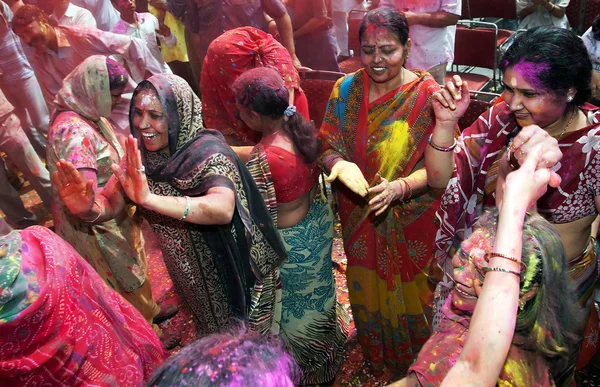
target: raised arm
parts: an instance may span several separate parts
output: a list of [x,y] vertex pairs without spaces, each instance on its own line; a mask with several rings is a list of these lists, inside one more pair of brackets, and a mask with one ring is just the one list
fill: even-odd
[[436,118],[436,123],[431,138],[430,144],[425,151],[425,164],[427,171],[427,181],[429,185],[434,188],[445,188],[452,175],[454,167],[454,148],[456,144],[455,136],[457,123],[460,117],[464,114],[470,103],[470,97],[467,82],[462,80],[458,75],[455,75],[452,81],[448,82],[444,89],[438,91],[433,94],[432,103]]
[[124,191],[131,200],[140,205],[155,212],[174,218],[197,224],[213,225],[230,223],[235,209],[235,193],[230,188],[222,187],[214,187],[209,189],[204,196],[191,198],[187,197],[159,196],[150,192],[136,139],[130,136],[127,140],[127,164],[125,169],[115,163],[112,167],[113,171],[119,180]]
[[453,25],[456,25],[461,15],[459,15],[444,11],[430,12],[422,12],[422,13],[406,11],[404,13],[410,26],[411,25],[421,25],[434,28],[440,28]]
[[[490,271],[485,276],[485,281],[472,318],[466,343],[458,361],[444,379],[442,386],[491,386],[496,385],[498,377],[506,360],[514,334],[520,290],[520,278],[510,273],[498,271]],[[517,262],[492,256],[489,261],[489,266],[517,272],[520,272],[523,222],[527,210],[535,205],[536,200],[546,192],[548,184],[555,187],[560,184],[560,177],[549,168],[536,169],[543,153],[541,145],[528,154],[527,158],[521,167],[508,175],[502,208],[500,209],[496,237],[493,252],[514,258]]]

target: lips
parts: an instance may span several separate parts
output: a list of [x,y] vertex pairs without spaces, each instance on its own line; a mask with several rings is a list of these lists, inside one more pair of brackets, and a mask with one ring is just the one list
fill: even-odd
[[458,283],[456,283],[454,290],[461,296],[465,298],[473,299],[477,299],[478,297],[470,293],[469,293],[462,289],[464,287],[462,284]]
[[150,132],[148,133],[141,133],[142,137],[146,140],[151,140],[157,137],[158,137],[159,134],[155,132]]

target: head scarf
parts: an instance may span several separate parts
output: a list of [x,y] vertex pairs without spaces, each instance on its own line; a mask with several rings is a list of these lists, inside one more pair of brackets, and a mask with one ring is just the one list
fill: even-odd
[[102,135],[116,150],[119,156],[122,157],[123,151],[117,140],[110,123],[105,119],[111,115],[112,107],[112,100],[110,92],[110,82],[107,64],[107,56],[95,55],[86,59],[66,77],[61,88],[54,101],[57,110],[51,122],[60,111],[72,111],[97,125]]
[[127,85],[129,76],[125,68],[116,61],[107,56],[106,61],[109,79],[109,89],[112,90],[116,89],[120,87],[124,87]]
[[167,118],[168,128],[169,153],[172,159],[175,154],[189,143],[200,131],[204,129],[202,115],[202,104],[187,82],[180,77],[172,74],[158,74],[140,83],[133,93],[130,110],[130,126],[133,136],[137,138],[142,155],[143,163],[147,169],[147,173],[155,179],[162,180],[158,175],[167,163],[168,158],[162,157],[160,152],[148,152],[143,145],[141,134],[135,128],[133,124],[133,116],[136,97],[139,92],[150,84],[157,93]]

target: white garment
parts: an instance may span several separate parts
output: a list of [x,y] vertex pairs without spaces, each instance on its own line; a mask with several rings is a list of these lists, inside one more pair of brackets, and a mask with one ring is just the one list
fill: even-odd
[[[166,37],[157,33],[159,27],[159,23],[157,18],[149,13],[136,13],[138,21],[136,25],[130,24],[122,19],[119,20],[112,30],[113,33],[130,36],[136,38],[140,38],[146,42],[148,48],[157,61],[162,64],[163,73],[173,73],[168,65],[164,62],[159,45],[157,43],[157,37],[161,43],[171,48],[176,45],[177,41],[174,33],[171,33],[170,36]],[[135,64],[127,62],[132,79],[137,83],[141,82],[144,78],[144,74],[140,74],[139,70]]]
[[[569,22],[566,13],[561,19],[553,16],[540,4],[533,13],[523,18],[518,28],[521,29],[527,29],[543,25],[551,25],[562,28],[569,29]],[[517,0],[516,7],[517,5],[517,13],[520,13],[524,9],[533,3],[529,0]],[[570,0],[548,0],[556,6],[566,9],[569,4]]]
[[596,71],[600,71],[600,42],[594,38],[591,26],[581,37],[586,48],[594,69]]
[[74,26],[79,26],[86,27],[97,28],[96,20],[90,11],[84,8],[75,5],[70,2],[65,13],[59,20],[54,12],[52,16],[56,21],[57,19],[59,25]]
[[97,28],[104,31],[111,31],[120,18],[119,12],[114,8],[109,0],[71,0],[73,3],[90,11],[96,20]]
[[338,11],[339,12],[349,12],[353,9],[360,9],[362,8],[362,4],[358,4],[356,0],[333,0],[332,3],[332,11],[334,12]]
[[[426,70],[440,64],[445,63],[452,62],[454,58],[454,50],[456,30],[456,25],[439,28],[434,28],[421,25],[411,25],[409,31],[409,35],[412,42],[412,46],[409,57],[406,63],[406,68],[411,69],[422,69]],[[461,15],[461,0],[381,0],[380,7],[391,7],[402,11],[406,10],[417,13],[423,13],[444,11],[452,14]]]

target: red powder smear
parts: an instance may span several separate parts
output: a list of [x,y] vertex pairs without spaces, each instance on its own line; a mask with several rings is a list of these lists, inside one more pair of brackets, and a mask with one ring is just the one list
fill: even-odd
[[513,66],[513,71],[517,72],[531,85],[537,89],[541,90],[545,90],[544,86],[539,79],[540,75],[545,72],[550,71],[550,66],[545,63],[533,63],[522,60]]

